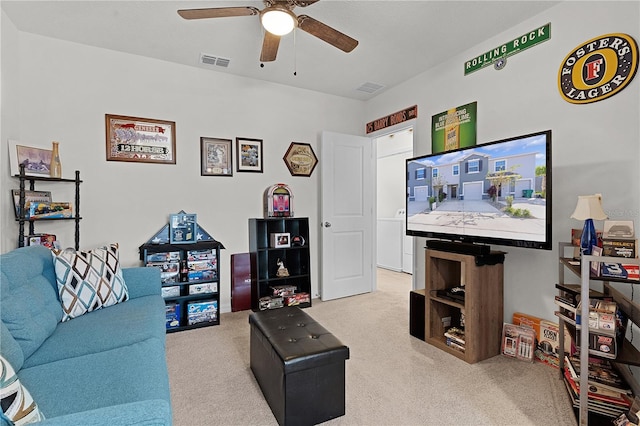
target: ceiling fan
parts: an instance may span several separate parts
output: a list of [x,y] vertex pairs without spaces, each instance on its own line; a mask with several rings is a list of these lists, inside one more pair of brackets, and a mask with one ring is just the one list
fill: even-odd
[[315,3],[319,0],[264,0],[265,8],[261,10],[252,6],[236,7],[227,7],[178,10],[178,14],[186,20],[259,15],[265,31],[260,58],[261,62],[273,62],[276,58],[281,36],[287,34],[297,27],[306,32],[328,43],[345,52],[350,52],[358,45],[358,41],[327,25],[306,15],[294,15],[293,10],[296,6],[305,7]]

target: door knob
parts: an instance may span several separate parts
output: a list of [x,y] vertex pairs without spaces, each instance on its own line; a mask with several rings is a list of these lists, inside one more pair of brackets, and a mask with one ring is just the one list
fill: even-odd
[[332,226],[330,222],[325,222],[325,224],[324,224],[326,228],[328,228]]

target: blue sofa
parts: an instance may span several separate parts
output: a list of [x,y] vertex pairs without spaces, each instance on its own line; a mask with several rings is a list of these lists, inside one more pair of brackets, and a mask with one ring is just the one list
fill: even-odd
[[[29,246],[0,255],[0,353],[9,362],[45,417],[41,425],[172,425],[169,384],[165,352],[165,310],[161,292],[160,276],[157,268],[123,268],[123,277],[128,288],[129,300],[93,311],[61,323],[63,314],[58,295],[53,259],[50,250],[41,246]],[[10,425],[0,412],[0,425]]]

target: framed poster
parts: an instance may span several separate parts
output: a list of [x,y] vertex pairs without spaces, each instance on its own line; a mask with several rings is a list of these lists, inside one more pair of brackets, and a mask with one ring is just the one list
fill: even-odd
[[311,145],[307,143],[292,142],[289,147],[283,158],[292,176],[305,176],[310,177],[318,161]]
[[233,172],[232,165],[232,140],[228,139],[211,138],[207,137],[201,137],[201,176],[232,176]]
[[197,240],[197,214],[187,214],[179,213],[179,214],[170,214],[169,226],[170,244],[180,244],[195,243]]
[[106,161],[118,161],[151,163],[176,164],[176,153],[175,122],[160,120],[105,114],[106,132]]
[[25,175],[30,176],[42,176],[46,177],[50,176],[50,165],[52,157],[52,149],[46,149],[38,147],[28,146],[14,140],[9,140],[10,167],[12,175],[16,176],[20,174],[19,164],[25,164]]
[[254,172],[263,173],[263,167],[262,140],[260,139],[236,138],[237,168],[237,172]]
[[468,104],[453,108],[432,116],[432,128],[431,132],[432,144],[432,153],[437,153],[444,152],[461,148],[471,147],[476,145],[477,125],[477,102],[473,102]]

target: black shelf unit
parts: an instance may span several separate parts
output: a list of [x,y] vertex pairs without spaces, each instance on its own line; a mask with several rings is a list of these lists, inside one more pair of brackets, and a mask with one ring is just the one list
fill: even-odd
[[[169,322],[169,311],[177,308],[177,325],[167,327],[167,333],[216,325],[220,325],[220,250],[225,247],[217,240],[206,240],[187,244],[152,243],[148,242],[140,246],[140,259],[145,266],[161,268],[163,295],[167,311],[167,321]],[[208,306],[208,313],[201,313],[204,319],[200,322],[191,323],[190,316],[195,317],[201,306]],[[194,293],[193,291],[206,286],[207,291]],[[178,294],[166,295],[167,290],[176,290]],[[210,307],[214,307],[215,317],[211,312]],[[202,269],[194,265],[206,265]],[[183,271],[185,265],[189,272]]]
[[[19,179],[19,198],[20,216],[15,219],[19,222],[18,247],[24,247],[25,225],[28,224],[28,234],[35,234],[35,222],[58,221],[73,221],[75,224],[74,244],[75,250],[79,250],[80,229],[80,220],[82,219],[80,215],[80,185],[82,181],[78,170],[75,171],[75,179],[53,178],[46,176],[38,176],[26,175],[24,164],[19,164],[19,174],[15,176]],[[74,213],[73,217],[65,218],[46,218],[34,219],[27,217],[25,204],[26,181],[30,182],[28,190],[35,191],[35,182],[44,182],[75,183],[75,198]]]
[[[251,259],[252,291],[251,306],[254,311],[259,310],[259,299],[273,294],[271,287],[284,285],[296,287],[296,293],[308,293],[309,301],[298,305],[303,308],[311,307],[311,286],[309,240],[309,218],[269,218],[265,219],[251,218],[249,222],[249,248]],[[304,241],[304,245],[277,248],[271,246],[271,235],[275,233],[288,233],[291,240],[295,236],[301,236]],[[278,269],[278,258],[283,262],[289,273],[288,277],[280,277],[276,276]]]

